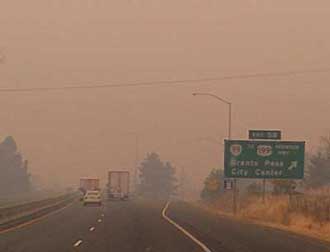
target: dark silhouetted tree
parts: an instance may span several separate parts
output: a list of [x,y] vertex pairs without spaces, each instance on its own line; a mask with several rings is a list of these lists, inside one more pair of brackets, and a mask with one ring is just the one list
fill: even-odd
[[140,180],[139,191],[142,195],[149,196],[155,198],[167,198],[175,193],[177,188],[177,181],[175,177],[175,169],[169,162],[163,163],[160,159],[159,155],[156,153],[149,153],[141,164],[139,168],[140,174]]
[[320,146],[316,152],[316,153],[309,155],[307,162],[306,168],[307,168],[305,179],[305,182],[308,187],[313,188],[329,185],[330,183],[330,136],[326,137],[322,137]]
[[30,188],[30,176],[28,173],[28,161],[24,160],[21,154],[17,150],[17,146],[15,140],[10,136],[5,138],[5,139],[0,145],[0,194],[6,194],[24,192],[28,191]]
[[207,177],[204,182],[204,186],[202,190],[201,195],[202,200],[207,201],[209,202],[217,199],[223,192],[223,180],[224,178],[223,171],[219,169],[213,169]]

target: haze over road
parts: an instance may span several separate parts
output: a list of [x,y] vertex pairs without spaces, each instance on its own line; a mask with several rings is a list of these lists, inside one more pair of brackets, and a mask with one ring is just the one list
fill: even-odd
[[[162,80],[208,78],[235,75],[323,68],[329,68],[330,38],[327,25],[330,17],[330,2],[325,0],[292,0],[288,1],[268,0],[261,1],[195,0],[168,1],[160,0],[118,1],[36,0],[32,1],[2,0],[0,11],[0,58],[5,56],[5,61],[0,66],[0,88],[59,87],[69,85],[98,85],[115,83],[150,82]],[[177,165],[191,168],[191,193],[195,198],[201,188],[203,178],[223,161],[218,146],[197,138],[211,138],[221,141],[226,136],[227,124],[226,118],[227,108],[211,100],[194,98],[190,93],[199,91],[215,93],[233,102],[233,138],[245,138],[248,129],[259,128],[282,129],[286,138],[309,141],[308,150],[317,145],[320,137],[328,133],[330,120],[323,112],[329,109],[330,79],[329,72],[314,74],[301,74],[283,77],[226,80],[165,87],[80,90],[0,94],[0,105],[3,109],[0,114],[0,136],[13,135],[31,164],[30,172],[47,186],[70,185],[76,186],[77,177],[96,175],[102,177],[109,166],[131,169],[135,161],[135,137],[129,132],[137,132],[140,138],[139,149],[139,162],[147,151],[157,151]]]
[[[50,215],[36,223],[0,235],[0,251],[11,252],[64,252],[68,251],[99,252],[113,251],[122,252],[150,252],[154,251],[161,252],[198,252],[203,250],[195,243],[163,218],[161,212],[165,204],[164,202],[153,203],[146,201],[130,201],[126,202],[106,202],[103,207],[83,207],[78,201],[57,213]],[[227,252],[246,252],[283,251],[318,252],[329,251],[330,245],[313,239],[251,224],[242,223],[226,218],[213,215],[183,203],[173,202],[170,206],[167,215],[181,225],[203,243],[212,251]]]

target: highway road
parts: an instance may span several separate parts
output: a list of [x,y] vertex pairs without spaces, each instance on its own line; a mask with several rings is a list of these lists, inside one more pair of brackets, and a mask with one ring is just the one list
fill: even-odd
[[[165,215],[184,229],[180,230],[162,216],[165,202],[153,203],[145,201],[129,201],[125,202],[107,202],[101,207],[83,207],[80,202],[76,202],[57,212],[44,217],[28,225],[0,234],[0,252],[65,252],[70,251],[93,252],[163,252],[201,252],[206,250],[224,252],[259,252],[264,251],[271,252],[276,251],[287,252],[300,251],[313,252],[330,251],[330,244],[313,239],[278,230],[240,222],[223,217],[217,216],[182,203],[171,203]],[[201,244],[206,246],[203,251]],[[183,231],[188,231],[189,237]],[[196,240],[202,243],[197,245]]]

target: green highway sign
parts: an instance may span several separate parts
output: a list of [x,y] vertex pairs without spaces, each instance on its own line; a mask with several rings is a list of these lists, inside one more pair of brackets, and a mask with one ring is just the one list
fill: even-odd
[[279,130],[249,130],[249,139],[263,139],[276,140],[280,140],[281,138],[281,131]]
[[286,179],[302,179],[304,176],[304,166],[305,142],[272,141],[230,140],[225,140],[225,156],[224,160],[225,176],[229,178],[251,178]]

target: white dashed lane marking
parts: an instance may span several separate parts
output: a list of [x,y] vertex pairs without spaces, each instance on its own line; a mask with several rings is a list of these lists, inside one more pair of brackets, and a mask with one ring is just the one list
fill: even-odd
[[102,219],[98,219],[98,222],[101,223],[102,221]]
[[82,240],[78,240],[74,245],[74,247],[77,247],[81,245],[82,244]]
[[94,231],[95,229],[95,227],[92,227],[88,230],[90,231]]

